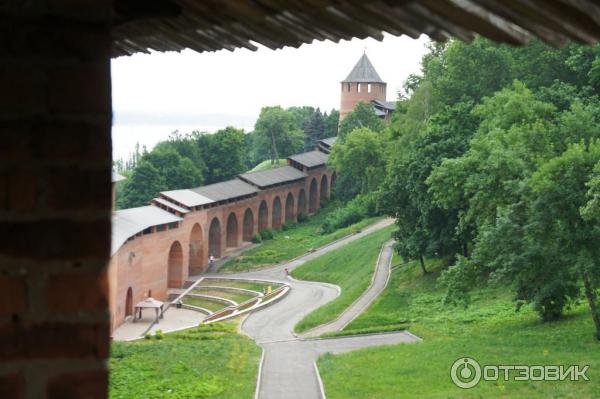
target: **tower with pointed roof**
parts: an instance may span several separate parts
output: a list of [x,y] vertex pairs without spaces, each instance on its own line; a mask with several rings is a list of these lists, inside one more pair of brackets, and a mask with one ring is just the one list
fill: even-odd
[[358,102],[370,103],[373,101],[386,101],[386,84],[379,76],[374,67],[365,53],[363,54],[347,77],[341,83],[340,123],[346,115],[354,109]]

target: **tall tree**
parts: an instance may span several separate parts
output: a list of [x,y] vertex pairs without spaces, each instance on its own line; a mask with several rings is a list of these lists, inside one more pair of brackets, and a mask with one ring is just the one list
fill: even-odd
[[365,128],[370,130],[373,132],[381,132],[384,127],[382,120],[378,118],[372,105],[364,102],[359,102],[355,107],[352,112],[348,113],[341,123],[339,130],[339,136],[343,138],[356,128]]
[[345,184],[339,184],[345,188],[342,193],[338,192],[335,194],[343,199],[348,200],[359,193],[368,193],[378,189],[385,173],[384,142],[382,135],[376,133],[367,128],[357,128],[348,134],[343,142],[337,143],[333,147],[327,163],[344,179]]
[[308,151],[315,148],[317,141],[325,138],[325,118],[318,107],[312,114],[304,123],[303,129],[305,134],[305,141],[304,150]]
[[229,179],[238,174],[243,173],[246,169],[246,159],[247,153],[246,142],[246,138],[243,130],[232,127],[228,127],[218,131],[213,134],[204,134],[197,137],[198,143],[208,170],[205,183],[209,184]]
[[301,151],[304,141],[304,135],[302,131],[296,128],[296,120],[293,114],[284,110],[279,106],[273,107],[263,107],[255,125],[253,143],[255,153],[260,154],[267,150],[272,164],[279,158],[284,158],[288,156]]
[[334,137],[338,136],[339,116],[339,111],[333,109],[328,113],[330,114],[324,113],[325,121],[325,129],[324,136],[325,138]]
[[162,177],[167,190],[181,189],[195,187],[202,185],[203,179],[201,171],[193,164],[191,160],[185,157],[181,157],[173,148],[158,146],[144,156],[143,159],[153,165]]
[[154,166],[149,161],[142,159],[133,171],[129,179],[121,183],[122,185],[122,195],[117,198],[117,206],[121,209],[146,205],[158,192],[166,190],[167,186],[164,178]]
[[471,113],[473,103],[460,103],[445,110],[433,119],[427,132],[401,151],[395,151],[391,153],[385,180],[381,188],[380,207],[389,215],[395,217],[398,230],[393,234],[397,241],[396,249],[400,255],[407,259],[419,259],[424,272],[426,272],[424,257],[434,256],[441,257],[454,255],[460,248],[464,253],[469,238],[468,234],[456,235],[460,208],[442,209],[434,203],[431,192],[425,182],[434,167],[438,166],[443,159],[460,156],[468,149],[469,143],[479,119]]

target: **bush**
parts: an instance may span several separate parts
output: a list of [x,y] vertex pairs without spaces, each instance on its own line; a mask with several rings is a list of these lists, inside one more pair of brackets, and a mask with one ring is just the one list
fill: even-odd
[[303,213],[299,213],[297,218],[297,222],[300,223],[301,223],[305,222],[309,220],[309,216],[308,215]]
[[252,242],[257,244],[262,242],[262,238],[260,234],[257,233],[253,235],[251,240]]
[[273,239],[273,231],[270,229],[265,229],[260,232],[260,233],[262,240],[269,240]]
[[282,230],[285,231],[286,231],[295,227],[296,227],[297,223],[295,222],[287,222],[282,225]]
[[358,222],[367,217],[372,217],[379,214],[376,201],[376,195],[373,193],[363,195],[359,195],[342,207],[334,210],[326,218],[321,227],[321,233],[326,234],[331,233],[336,230],[342,228],[347,227]]
[[162,340],[164,338],[164,334],[162,330],[158,329],[157,329],[155,333],[155,339],[158,340]]

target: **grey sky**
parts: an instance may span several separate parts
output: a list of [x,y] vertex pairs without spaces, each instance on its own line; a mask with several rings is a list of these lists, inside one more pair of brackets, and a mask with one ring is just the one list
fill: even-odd
[[303,45],[299,49],[287,48],[275,51],[262,48],[255,52],[241,50],[199,54],[188,50],[181,53],[157,53],[118,58],[112,61],[114,122],[113,131],[113,153],[115,157],[126,157],[137,141],[151,147],[177,129],[185,133],[195,130],[211,132],[230,125],[251,130],[262,106],[279,105],[284,107],[310,105],[328,111],[333,108],[339,109],[340,93],[339,82],[346,77],[365,49],[380,76],[388,83],[388,99],[393,100],[408,75],[419,71],[419,62],[425,51],[426,36],[418,40],[387,35],[381,43],[373,39],[345,41],[336,44],[328,41]]

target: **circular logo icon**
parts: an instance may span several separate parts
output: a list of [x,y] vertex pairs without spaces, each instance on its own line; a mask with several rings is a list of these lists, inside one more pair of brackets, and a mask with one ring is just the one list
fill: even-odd
[[472,358],[464,357],[456,360],[452,365],[450,373],[453,383],[457,386],[464,389],[470,389],[477,385],[481,379],[482,375],[482,371],[478,362]]

